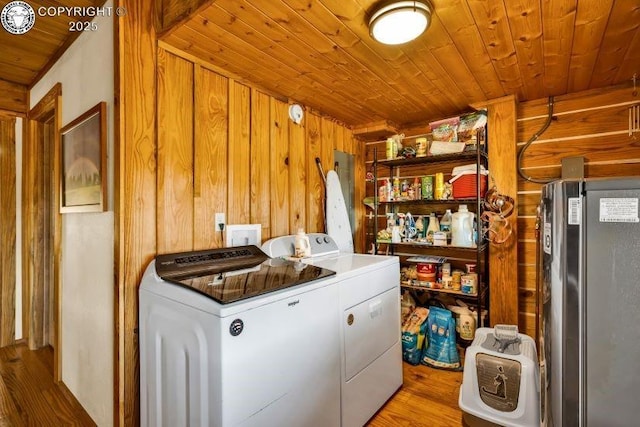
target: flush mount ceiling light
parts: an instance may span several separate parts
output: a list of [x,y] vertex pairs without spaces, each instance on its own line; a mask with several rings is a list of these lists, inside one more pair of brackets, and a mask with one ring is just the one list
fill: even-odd
[[379,8],[372,15],[369,22],[370,34],[376,40],[384,44],[393,45],[401,44],[413,40],[423,33],[428,27],[431,21],[431,15],[433,9],[429,1],[397,1]]

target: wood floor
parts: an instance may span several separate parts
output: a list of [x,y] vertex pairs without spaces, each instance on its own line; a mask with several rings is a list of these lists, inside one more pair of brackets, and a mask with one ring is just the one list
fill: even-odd
[[462,372],[455,372],[435,369],[422,365],[413,366],[403,361],[404,385],[370,421],[368,427],[459,427],[464,425],[462,421],[462,414],[458,406],[458,398],[460,386],[462,382]]
[[[50,348],[30,352],[24,344],[0,349],[0,427],[45,426],[95,426],[95,424],[69,391],[52,383],[52,352]],[[368,427],[463,427],[461,412],[458,406],[458,395],[463,373],[433,369],[422,365],[414,366],[403,362],[404,385],[368,423]]]
[[53,383],[53,355],[50,347],[35,351],[30,351],[25,344],[0,348],[0,427],[45,426],[92,426],[96,425],[82,407],[64,386],[59,386]]

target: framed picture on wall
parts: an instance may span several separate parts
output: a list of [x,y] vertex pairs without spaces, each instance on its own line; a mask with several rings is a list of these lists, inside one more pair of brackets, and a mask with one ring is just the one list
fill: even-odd
[[103,212],[106,206],[106,102],[101,102],[83,114],[61,129],[61,182],[60,209],[61,213],[80,212]]

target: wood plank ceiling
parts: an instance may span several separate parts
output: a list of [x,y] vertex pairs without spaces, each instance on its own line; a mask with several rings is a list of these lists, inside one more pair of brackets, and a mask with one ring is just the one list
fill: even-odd
[[[81,32],[70,31],[70,21],[83,21],[90,20],[90,17],[71,17],[66,14],[57,14],[42,16],[38,13],[39,8],[56,8],[60,6],[73,7],[101,6],[105,0],[67,0],[63,1],[47,0],[27,0],[28,4],[33,8],[36,14],[34,27],[26,33],[21,35],[14,35],[0,28],[0,80],[14,84],[29,86],[33,84],[41,74],[49,68],[48,64],[55,62],[64,51]],[[9,0],[0,0],[0,10],[11,1]]]
[[367,19],[378,0],[216,0],[165,32],[160,38],[168,44],[225,70],[241,79],[337,118],[349,125],[362,126],[384,119],[404,125],[468,111],[470,104],[515,93],[521,101],[629,82],[635,72],[640,75],[640,0],[432,0],[435,10],[431,27],[418,40],[399,46],[384,46],[369,37]]

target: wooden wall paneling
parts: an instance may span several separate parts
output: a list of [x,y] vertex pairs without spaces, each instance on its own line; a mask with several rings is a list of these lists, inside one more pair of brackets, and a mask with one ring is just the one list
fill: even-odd
[[324,168],[325,174],[334,169],[334,150],[336,146],[337,128],[336,123],[324,117],[321,122],[321,156],[320,156],[323,168]]
[[25,114],[28,110],[28,94],[27,87],[16,83],[0,80],[0,92],[2,95],[0,98],[0,110],[5,110],[17,112]]
[[194,120],[194,212],[194,249],[203,249],[223,246],[222,236],[214,223],[214,213],[219,212],[228,212],[227,203],[227,187],[228,163],[227,159],[228,139],[228,111],[229,86],[228,79],[197,65],[195,69],[194,107],[195,111]]
[[0,249],[0,264],[2,268],[0,275],[0,348],[15,343],[15,307],[16,277],[16,184],[15,141],[15,119],[1,118],[0,123],[0,239],[2,243]]
[[[488,130],[489,168],[496,186],[500,192],[515,198],[517,194],[516,148],[515,144],[516,136],[516,101],[512,95],[492,102],[488,106]],[[508,218],[513,230],[513,237],[501,245],[490,245],[489,263],[490,279],[490,321],[492,325],[499,324],[518,324],[518,305],[517,248],[517,218],[515,214]],[[515,212],[519,208],[516,203]]]
[[264,241],[273,236],[271,229],[271,196],[270,192],[271,182],[271,176],[270,163],[266,160],[270,158],[270,96],[252,88],[251,93],[251,161],[250,180],[251,184],[250,193],[250,204],[251,208],[250,223],[261,224],[262,230],[262,240]]
[[517,198],[519,210],[518,213],[522,215],[529,216],[535,216],[537,211],[537,207],[539,203],[540,199],[540,192],[530,192],[532,193],[523,194],[519,193]]
[[161,40],[157,40],[158,47],[190,61],[197,65],[201,66],[206,69],[217,73],[222,76],[232,79],[239,83],[243,84],[279,99],[287,101],[286,97],[265,88],[253,82],[249,79],[244,78],[238,74],[231,71],[231,70],[222,68],[212,63],[211,60],[216,57],[201,58],[175,46]]
[[[640,170],[640,158],[632,158],[628,159],[596,162],[585,162],[585,176],[590,177],[612,177],[633,176],[637,175]],[[555,164],[545,167],[529,168],[526,172],[532,175],[536,178],[550,180],[557,179],[561,174],[560,159],[554,161]],[[535,190],[539,191],[539,185],[524,181],[519,181],[519,193]]]
[[[579,120],[576,120],[576,116],[572,117],[567,117],[567,115],[558,115],[551,125],[539,138],[536,143],[562,138],[574,138],[579,135],[591,135],[614,131],[628,131],[628,105],[616,105],[606,109],[602,109],[583,111],[579,113]],[[519,122],[518,125],[518,130],[524,139],[517,138],[519,142],[525,142],[542,127],[546,119],[546,113],[545,116]]]
[[250,119],[250,88],[229,79],[229,141],[227,154],[228,162],[228,207],[226,220],[228,224],[247,224],[250,220]]
[[138,286],[145,268],[157,253],[156,226],[157,195],[156,190],[156,73],[157,57],[155,23],[155,2],[151,0],[116,0],[113,7],[125,7],[128,19],[115,19],[115,126],[115,160],[116,274],[118,286],[115,308],[118,324],[116,328],[116,375],[113,382],[117,392],[114,408],[114,425],[119,426],[133,426],[139,424],[139,381],[138,372],[139,360],[137,340]]
[[194,231],[193,204],[193,64],[183,59],[159,49],[157,59],[158,80],[157,143],[157,252],[164,253],[192,250],[194,235],[200,231]]
[[303,229],[307,232],[306,215],[306,197],[307,189],[306,185],[307,181],[306,177],[307,173],[313,173],[315,162],[308,164],[307,160],[306,149],[305,126],[306,118],[300,124],[296,124],[290,120],[288,128],[289,133],[288,137],[289,141],[289,195],[290,199],[289,214],[289,228],[292,233],[296,233],[299,228]]
[[[553,178],[561,176],[560,164],[563,157],[574,156],[585,156],[585,177],[607,177],[640,175],[640,146],[637,140],[628,136],[627,129],[628,121],[627,107],[638,100],[628,86],[593,90],[556,97],[554,107],[554,114],[557,118],[537,142],[529,146],[523,162],[526,172],[536,178]],[[536,256],[535,216],[540,197],[540,184],[518,179],[518,261],[519,313],[520,329],[529,334],[535,334],[535,288]],[[520,146],[537,130],[544,119],[547,109],[547,99],[541,99],[519,104],[518,109],[518,139]]]
[[339,125],[336,127],[336,131],[335,148],[336,150],[348,153],[352,153],[351,147],[348,141],[347,143],[348,136],[344,136],[347,134],[348,130],[346,127]]
[[[306,115],[305,121],[306,139],[306,147],[308,171],[306,183],[307,191],[306,199],[307,227],[307,232],[324,232],[325,228],[324,223],[324,217],[325,193],[324,184],[316,163],[316,158],[322,159],[322,118],[315,114],[311,113]],[[326,164],[322,167],[326,170]]]
[[270,102],[270,115],[271,119],[270,130],[270,148],[271,188],[270,192],[271,204],[271,235],[272,237],[290,234],[289,223],[289,157],[288,130],[289,123],[288,112],[288,105],[271,97]]
[[[536,219],[532,214],[531,216],[522,216],[518,218],[518,238],[521,239],[533,240],[536,239],[535,231],[535,227]],[[538,199],[540,196],[538,192]]]
[[[627,83],[620,85],[557,96],[554,99],[554,116],[560,117],[567,114],[573,114],[580,111],[607,109],[613,106],[621,104],[630,105],[640,100],[639,95],[633,96],[633,89],[631,81]],[[541,98],[534,100],[525,102],[518,104],[518,123],[540,117],[541,116],[546,116],[548,109],[548,98]]]
[[[193,27],[185,27],[171,37],[172,44],[176,38],[187,41],[179,46],[188,52],[200,56],[209,57],[213,54],[217,63],[228,64],[231,72],[242,75],[246,78],[263,81],[276,78],[274,83],[267,87],[283,94],[292,99],[302,99],[299,93],[301,88],[312,88],[316,92],[323,93],[323,99],[328,101],[326,113],[334,115],[348,103],[353,112],[361,110],[355,101],[346,101],[340,98],[331,87],[325,86],[302,71],[296,70],[288,61],[280,60],[270,52],[262,50],[256,46],[235,36],[213,22],[215,15],[210,18],[198,16]],[[204,38],[208,46],[203,50],[200,45]],[[249,72],[245,63],[252,63],[252,67]],[[243,63],[240,67],[234,67],[229,64]],[[279,70],[275,74],[272,70]]]
[[[519,288],[519,312],[532,313],[532,314],[536,312],[536,297],[535,286],[532,288]],[[535,278],[529,282],[535,285]]]
[[519,330],[523,333],[525,333],[531,337],[535,337],[536,323],[535,313],[529,313],[519,312],[518,318]]
[[555,166],[560,167],[562,158],[575,156],[584,157],[586,162],[614,161],[618,160],[622,162],[627,159],[637,157],[640,149],[640,140],[630,139],[626,131],[610,132],[581,136],[570,137],[561,139],[551,140],[529,146],[522,163],[525,170],[532,169],[530,174],[535,175],[535,168]]
[[527,241],[523,240],[523,241],[518,242],[518,247],[519,261],[527,266],[535,266],[536,258],[536,251],[534,242]]
[[[334,151],[336,143],[337,126],[335,122],[326,118],[322,118],[321,123],[321,142],[320,159],[324,170],[325,176],[330,170],[334,170]],[[323,219],[323,227],[322,231],[326,232],[326,188],[323,182],[322,197],[322,203],[321,201],[322,208],[321,215]]]
[[356,252],[363,253],[368,250],[365,245],[366,233],[365,221],[364,218],[367,213],[367,209],[363,203],[366,193],[365,176],[367,168],[364,159],[365,144],[356,138],[349,132],[350,143],[355,157],[355,175],[354,179],[355,185],[355,220],[356,224],[354,245]]

